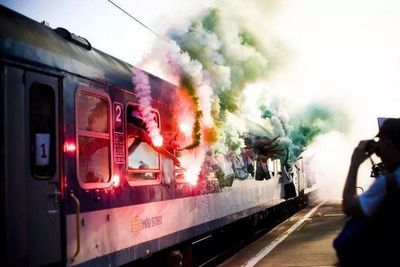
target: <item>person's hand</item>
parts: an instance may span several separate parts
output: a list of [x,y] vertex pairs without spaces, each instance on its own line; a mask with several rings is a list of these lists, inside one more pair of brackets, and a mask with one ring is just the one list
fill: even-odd
[[358,166],[362,163],[368,158],[368,154],[366,152],[366,146],[369,140],[363,140],[359,142],[358,146],[354,149],[351,160],[351,163],[356,165]]

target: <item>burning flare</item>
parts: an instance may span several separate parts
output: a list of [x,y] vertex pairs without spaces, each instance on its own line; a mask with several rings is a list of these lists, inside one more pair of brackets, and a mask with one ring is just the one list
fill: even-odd
[[198,165],[192,165],[194,166],[190,166],[184,173],[185,180],[191,184],[192,185],[196,185],[197,183],[198,177],[200,170],[200,166]]
[[179,124],[179,127],[182,133],[187,137],[191,136],[192,134],[192,129],[190,125],[186,123],[183,122]]

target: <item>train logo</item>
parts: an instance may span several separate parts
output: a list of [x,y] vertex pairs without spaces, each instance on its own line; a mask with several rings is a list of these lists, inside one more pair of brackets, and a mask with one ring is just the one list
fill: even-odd
[[131,222],[131,232],[136,236],[138,236],[142,230],[147,229],[158,226],[162,225],[162,216],[156,216],[149,218],[142,219],[138,216],[135,216],[133,220]]

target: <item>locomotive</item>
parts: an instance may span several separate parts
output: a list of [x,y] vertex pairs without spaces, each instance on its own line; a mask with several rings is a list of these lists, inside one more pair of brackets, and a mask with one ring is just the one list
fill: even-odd
[[[224,169],[222,177],[226,184],[209,174],[204,182],[193,184],[187,181],[177,165],[177,154],[173,146],[160,149],[149,142],[139,118],[134,115],[140,107],[139,97],[132,88],[132,70],[140,70],[91,46],[89,41],[63,28],[51,28],[0,5],[0,55],[1,143],[0,167],[1,179],[1,238],[5,254],[3,258],[7,266],[75,265],[80,266],[119,266],[140,260],[161,251],[182,251],[184,258],[188,247],[202,239],[208,233],[227,226],[245,218],[256,218],[260,214],[289,200],[282,197],[283,184],[279,182],[282,172],[281,161],[268,159],[269,178],[261,181],[248,174],[247,179],[234,179],[234,172]],[[161,135],[172,140],[177,128],[173,110],[177,99],[177,86],[143,71],[147,76],[151,91],[152,107],[150,113]],[[300,158],[292,175],[296,188],[296,198],[300,198],[312,191]],[[230,165],[230,161],[222,156],[219,162]],[[184,262],[190,267],[189,259]]]

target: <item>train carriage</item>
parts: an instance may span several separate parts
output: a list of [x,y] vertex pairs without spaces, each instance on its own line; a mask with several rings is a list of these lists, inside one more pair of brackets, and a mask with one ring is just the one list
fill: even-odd
[[[172,145],[158,150],[141,133],[144,129],[134,114],[141,105],[132,85],[132,70],[139,70],[122,61],[93,48],[87,40],[62,28],[53,29],[44,24],[32,20],[0,5],[0,77],[1,121],[3,128],[0,138],[1,150],[1,225],[6,264],[10,266],[66,265],[99,266],[119,266],[189,241],[200,239],[204,234],[282,203],[277,163],[272,164],[272,178],[262,183],[251,178],[241,181],[235,179],[231,185],[213,191],[206,185],[192,185],[177,176],[175,152]],[[173,109],[177,99],[176,86],[146,72],[151,90],[152,106],[151,115],[165,140],[173,140],[176,127]],[[297,185],[304,191],[304,182],[299,181],[303,176],[298,175]]]

